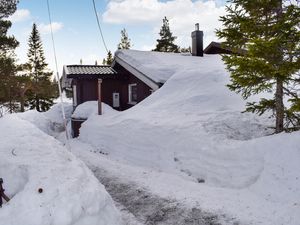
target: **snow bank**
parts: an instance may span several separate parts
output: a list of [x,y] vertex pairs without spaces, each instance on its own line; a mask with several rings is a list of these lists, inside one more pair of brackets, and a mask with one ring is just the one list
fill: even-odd
[[[258,176],[262,166],[262,158],[250,152],[246,154],[235,147],[242,144],[237,140],[247,140],[265,135],[271,132],[267,128],[269,124],[267,118],[259,118],[249,113],[241,114],[245,103],[239,96],[229,91],[225,85],[229,82],[229,77],[219,55],[200,57],[181,56],[180,54],[154,53],[123,51],[123,54],[130,52],[129,57],[137,56],[135,59],[139,61],[141,69],[146,68],[150,65],[153,67],[151,73],[158,75],[162,67],[172,68],[173,74],[163,87],[133,108],[119,114],[105,117],[91,117],[81,128],[80,139],[95,146],[103,146],[112,158],[139,166],[142,166],[174,173],[195,181],[204,180],[208,185],[220,187],[241,188],[249,185]],[[152,61],[153,53],[155,56]]]
[[[112,225],[119,224],[119,214],[113,204],[112,200],[104,188],[85,165],[65,149],[63,145],[37,128],[31,123],[22,119],[16,115],[8,115],[1,119],[0,124],[0,152],[1,156],[0,167],[0,175],[4,180],[4,187],[8,196],[12,198],[10,202],[4,205],[0,210],[0,224],[19,225],[39,225],[43,224],[64,225],[90,225],[95,224]],[[44,116],[36,116],[37,120],[36,123],[43,124]],[[29,114],[35,114],[33,111]]]
[[[108,158],[134,167],[157,171],[178,176],[183,180],[181,185],[177,179],[176,185],[186,190],[181,194],[171,181],[163,180],[166,184],[155,183],[157,191],[169,193],[172,186],[172,193],[185,196],[190,192],[194,194],[190,198],[204,203],[202,207],[223,211],[244,221],[254,224],[298,224],[300,219],[300,204],[298,200],[300,196],[300,189],[299,176],[295,173],[300,170],[299,133],[276,135],[265,137],[273,132],[269,129],[274,123],[267,115],[262,117],[247,113],[239,113],[244,110],[245,103],[240,96],[228,90],[229,76],[219,55],[205,55],[205,57],[193,57],[162,53],[130,51],[118,51],[117,56],[134,65],[142,72],[160,81],[167,80],[163,87],[134,107],[121,113],[104,117],[92,116],[82,125],[79,140],[88,143],[101,152],[106,153]],[[202,192],[197,191],[189,182],[193,182]],[[256,96],[251,101],[264,96]]]
[[[73,114],[72,113],[72,118],[82,119],[86,119],[93,115],[98,115],[98,101],[87,101],[77,106]],[[108,105],[104,103],[102,103],[102,114],[104,115],[116,113],[116,112],[118,112]]]
[[[30,110],[23,113],[19,113],[17,114],[20,118],[30,122],[47,134],[54,136],[58,133],[64,131],[64,123],[62,114],[61,103],[59,103],[54,105],[46,112],[41,113],[35,110]],[[65,114],[67,120],[70,120],[72,112],[73,112],[73,108],[72,104],[68,103],[63,103]]]

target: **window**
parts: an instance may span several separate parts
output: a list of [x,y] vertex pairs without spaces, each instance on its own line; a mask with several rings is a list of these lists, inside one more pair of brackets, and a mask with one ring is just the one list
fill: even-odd
[[137,85],[136,83],[134,84],[129,84],[128,87],[128,95],[129,93],[128,99],[128,103],[131,104],[136,104],[138,99],[137,89]]
[[73,106],[76,107],[77,105],[77,92],[76,85],[73,85]]

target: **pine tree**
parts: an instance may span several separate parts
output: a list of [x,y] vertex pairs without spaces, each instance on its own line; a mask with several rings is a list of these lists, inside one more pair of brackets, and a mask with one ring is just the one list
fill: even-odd
[[16,11],[16,6],[18,2],[17,0],[0,0],[0,107],[2,108],[4,106],[9,109],[9,112],[15,112],[18,106],[16,103],[15,98],[16,93],[15,86],[16,81],[15,78],[17,68],[15,60],[14,50],[18,45],[17,40],[12,36],[8,36],[7,33],[12,24],[7,18],[11,15]]
[[27,53],[28,59],[28,63],[30,72],[30,76],[33,83],[33,88],[30,94],[28,102],[30,109],[35,109],[40,112],[43,111],[47,111],[53,104],[54,97],[57,97],[56,87],[55,89],[51,80],[52,72],[47,71],[47,64],[45,59],[44,54],[42,43],[39,32],[38,32],[36,24],[33,24],[32,31],[30,35],[28,43],[29,47],[28,54]]
[[[290,87],[295,81],[299,80],[299,74],[297,77],[296,72],[300,70],[300,32],[299,28],[300,20],[300,10],[297,5],[288,3],[283,5],[282,0],[232,0],[231,5],[226,8],[228,14],[220,18],[224,25],[224,29],[216,31],[219,38],[225,39],[224,46],[230,48],[235,52],[240,52],[239,50],[243,49],[247,50],[245,54],[240,54],[224,55],[223,58],[231,75],[231,82],[228,86],[231,90],[241,94],[244,99],[246,99],[253,95],[263,92],[273,93],[274,97],[270,99],[262,99],[258,102],[247,103],[246,107],[246,111],[257,113],[261,115],[267,111],[271,110],[276,119],[275,132],[278,133],[291,126],[299,126],[300,122],[299,111],[296,106],[299,104],[297,92],[293,91]],[[288,107],[284,105],[283,100],[284,96],[288,96],[295,107]]]
[[159,33],[160,37],[160,39],[157,39],[157,43],[156,48],[152,51],[167,52],[179,52],[179,48],[174,42],[177,37],[173,36],[172,32],[170,30],[168,18],[164,17],[162,26]]
[[107,55],[107,57],[105,60],[104,58],[102,64],[105,65],[111,65],[113,61],[113,57],[111,51],[109,51]]
[[180,48],[180,52],[183,53],[191,53],[191,47],[190,46],[187,48]]
[[118,43],[118,47],[119,51],[121,49],[130,49],[131,45],[130,40],[131,42],[130,38],[129,38],[125,28],[122,30],[121,31],[121,39],[119,45]]

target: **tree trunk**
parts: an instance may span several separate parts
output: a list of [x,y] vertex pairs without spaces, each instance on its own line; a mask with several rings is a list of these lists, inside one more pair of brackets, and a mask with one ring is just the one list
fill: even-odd
[[[276,110],[276,133],[279,133],[283,131],[284,115],[283,93],[283,80],[278,77],[277,76],[276,83],[275,104]],[[277,11],[278,21],[280,22],[282,19],[283,8],[282,5],[282,0],[278,0],[278,7]],[[283,56],[283,52],[282,50],[282,54]],[[283,58],[282,56],[282,60],[283,62]]]
[[24,108],[25,102],[25,93],[23,92],[21,92],[20,105],[20,111],[23,112],[25,111],[25,106]]
[[36,109],[39,113],[40,111],[40,104],[39,99],[40,98],[36,97]]
[[283,81],[278,78],[277,79],[276,86],[275,101],[276,119],[276,133],[279,133],[283,131],[284,113],[283,95]]

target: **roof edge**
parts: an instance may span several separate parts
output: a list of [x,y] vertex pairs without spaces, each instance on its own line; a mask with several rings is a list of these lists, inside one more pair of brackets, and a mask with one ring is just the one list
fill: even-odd
[[158,89],[161,85],[153,80],[143,73],[129,64],[123,59],[121,58],[116,54],[115,55],[115,59],[113,64],[113,66],[115,62],[116,62],[122,66],[131,73],[143,82],[153,89],[154,91]]

